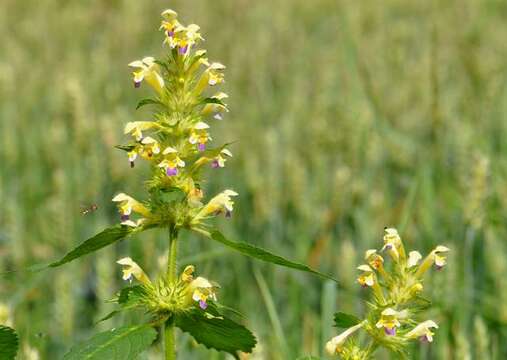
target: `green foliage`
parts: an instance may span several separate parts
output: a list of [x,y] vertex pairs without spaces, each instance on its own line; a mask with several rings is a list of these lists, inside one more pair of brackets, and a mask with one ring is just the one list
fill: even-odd
[[353,326],[359,323],[361,320],[357,317],[351,314],[343,313],[345,312],[338,312],[334,314],[334,326],[340,328],[348,328]]
[[146,105],[159,105],[164,106],[164,104],[158,100],[149,98],[144,99],[140,100],[136,107],[136,109],[138,109]]
[[243,242],[236,242],[225,238],[219,231],[216,230],[211,233],[211,238],[234,250],[239,252],[244,255],[255,259],[282,266],[302,271],[311,273],[322,278],[338,281],[335,278],[317,271],[306,265],[288,260],[259,247]]
[[134,229],[130,227],[121,225],[116,225],[106,229],[91,238],[87,239],[77,247],[65,255],[61,260],[51,263],[48,267],[58,267],[90,253],[94,252],[123,239],[132,233]]
[[0,325],[0,359],[5,360],[15,360],[19,345],[18,341],[18,337],[14,329],[6,326]]
[[135,360],[140,353],[148,348],[156,338],[157,333],[150,325],[140,325],[136,326],[127,326],[107,331],[97,334],[87,341],[81,344],[75,346],[64,356],[64,360],[102,360],[106,359],[111,360]]
[[217,98],[209,97],[204,99],[200,102],[203,104],[216,104],[220,105],[225,106],[224,102]]
[[183,313],[178,315],[176,319],[176,326],[192,335],[197,342],[204,345],[208,348],[212,348],[221,351],[227,352],[238,358],[237,353],[239,351],[250,353],[255,346],[257,341],[252,333],[245,327],[227,318],[220,316],[209,318],[203,311],[197,310]]

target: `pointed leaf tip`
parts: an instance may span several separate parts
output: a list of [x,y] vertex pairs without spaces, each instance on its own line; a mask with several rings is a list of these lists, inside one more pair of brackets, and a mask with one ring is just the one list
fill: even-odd
[[286,267],[306,272],[311,273],[325,279],[327,279],[338,282],[335,278],[317,271],[306,265],[301,263],[291,261],[262,248],[250,244],[245,242],[238,242],[226,239],[220,232],[215,230],[210,235],[212,239],[221,243],[234,250],[239,252],[244,255],[263,261]]

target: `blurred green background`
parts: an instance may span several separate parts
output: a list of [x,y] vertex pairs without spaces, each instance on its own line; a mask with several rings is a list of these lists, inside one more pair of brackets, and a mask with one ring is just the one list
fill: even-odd
[[[118,220],[110,198],[121,190],[140,198],[147,168],[130,169],[124,154],[112,147],[125,141],[122,132],[125,122],[146,119],[149,113],[135,110],[136,102],[150,91],[146,86],[134,92],[127,63],[146,55],[162,56],[162,34],[157,31],[162,10],[169,7],[178,11],[183,22],[200,24],[210,59],[227,65],[225,89],[231,111],[212,131],[216,141],[237,141],[231,148],[235,156],[225,169],[209,173],[208,196],[228,187],[241,193],[232,220],[222,222],[223,232],[232,238],[261,245],[335,275],[341,282],[340,288],[305,274],[253,262],[192,235],[186,236],[181,264],[196,263],[199,272],[221,283],[221,302],[240,309],[260,340],[256,352],[247,359],[294,359],[304,354],[322,355],[323,345],[337,331],[331,327],[334,311],[363,312],[365,294],[354,281],[365,250],[380,246],[384,226],[397,226],[408,247],[427,252],[440,243],[452,248],[448,268],[427,278],[426,288],[434,299],[434,310],[428,315],[440,324],[434,344],[413,348],[416,359],[503,359],[507,357],[507,248],[506,239],[507,183],[507,3],[503,0],[389,1],[293,0],[190,0],[158,1],[109,0],[1,0],[0,9],[0,272],[9,271],[53,260],[78,243]],[[106,302],[122,286],[119,267],[113,262],[121,256],[132,255],[151,275],[158,271],[166,241],[164,232],[151,231],[56,270],[39,273],[14,272],[0,277],[0,301],[9,307],[9,319],[21,334],[24,359],[58,359],[76,342],[129,320],[119,318],[94,326],[94,322],[112,309]],[[181,335],[181,359],[222,359],[224,355],[207,352]],[[79,207],[96,203],[100,209],[83,217]],[[159,359],[156,348],[142,359]]]

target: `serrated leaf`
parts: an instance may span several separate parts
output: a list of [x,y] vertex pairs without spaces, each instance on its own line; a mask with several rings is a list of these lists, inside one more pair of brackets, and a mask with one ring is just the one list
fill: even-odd
[[106,229],[91,238],[86,240],[74,249],[68,253],[60,260],[49,264],[49,267],[57,267],[105,247],[124,238],[133,232],[136,228],[122,225],[117,225]]
[[334,314],[334,321],[335,325],[333,326],[340,328],[348,328],[358,324],[361,320],[355,316],[353,315],[342,312],[338,312]]
[[140,100],[136,107],[136,110],[146,105],[161,105],[163,106],[164,104],[157,100],[149,98],[145,99]]
[[139,285],[123,288],[120,292],[118,299],[118,303],[124,307],[129,306],[137,305],[140,301],[140,300],[146,296],[146,292],[142,285]]
[[64,356],[64,360],[123,360],[131,360],[136,359],[139,354],[150,346],[157,336],[157,332],[149,325],[138,325],[136,326],[126,326],[97,334],[87,341],[75,346]]
[[330,276],[319,272],[301,263],[294,262],[272,253],[262,248],[243,242],[237,242],[226,239],[219,231],[213,231],[211,234],[211,238],[244,255],[263,261],[286,267],[311,273],[325,279],[329,279],[337,282],[337,280]]
[[5,360],[14,360],[18,351],[19,343],[18,337],[14,329],[6,326],[0,325],[0,359]]
[[130,310],[135,308],[141,305],[141,299],[145,297],[146,295],[145,289],[140,285],[135,285],[137,286],[126,287],[121,290],[116,298],[108,302],[112,302],[117,303],[122,307],[109,313],[96,322],[99,323],[108,320],[124,311]]
[[204,345],[208,348],[212,348],[219,351],[224,351],[229,353],[238,358],[237,352],[240,351],[248,353],[252,351],[257,342],[254,335],[245,327],[225,317],[218,317],[210,318],[206,317],[204,312],[200,310],[194,310],[176,316],[176,324],[182,331],[187,332],[194,337],[197,342]]

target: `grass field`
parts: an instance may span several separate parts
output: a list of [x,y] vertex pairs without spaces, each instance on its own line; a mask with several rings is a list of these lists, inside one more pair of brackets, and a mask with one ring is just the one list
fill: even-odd
[[[336,333],[331,324],[334,311],[363,312],[365,294],[354,281],[365,250],[380,246],[384,226],[396,226],[408,246],[426,253],[441,242],[451,248],[448,266],[425,284],[435,302],[431,315],[440,325],[434,344],[413,349],[417,359],[503,359],[507,358],[507,130],[507,2],[500,0],[401,1],[281,0],[276,1],[216,0],[133,1],[123,0],[1,0],[0,11],[0,271],[10,271],[53,260],[104,227],[118,221],[111,197],[120,190],[140,193],[144,171],[132,172],[123,153],[112,147],[123,142],[122,126],[128,121],[145,119],[149,113],[134,107],[146,89],[134,91],[126,64],[142,55],[161,55],[162,35],[157,33],[160,11],[171,6],[185,21],[200,24],[210,58],[227,64],[225,90],[229,95],[230,112],[212,134],[217,141],[233,141],[234,158],[205,185],[211,194],[228,187],[240,193],[233,218],[221,224],[227,236],[266,247],[339,277],[340,287],[305,274],[256,263],[187,233],[182,249],[185,263],[191,261],[221,284],[221,302],[239,308],[260,340],[256,352],[248,359],[295,359],[302,355],[323,356],[323,344]],[[0,277],[0,301],[9,306],[14,327],[20,332],[24,352],[19,359],[30,359],[30,349],[40,353],[40,359],[59,359],[71,345],[90,336],[97,328],[107,330],[126,318],[93,325],[113,307],[102,300],[111,298],[121,285],[121,273],[114,260],[129,253],[139,259],[149,273],[157,270],[163,263],[164,233],[152,231],[59,269],[39,273],[15,272]],[[179,340],[183,359],[222,359],[222,354],[211,354],[182,336]],[[83,217],[79,207],[96,203],[98,210]],[[144,359],[159,359],[156,347]]]

